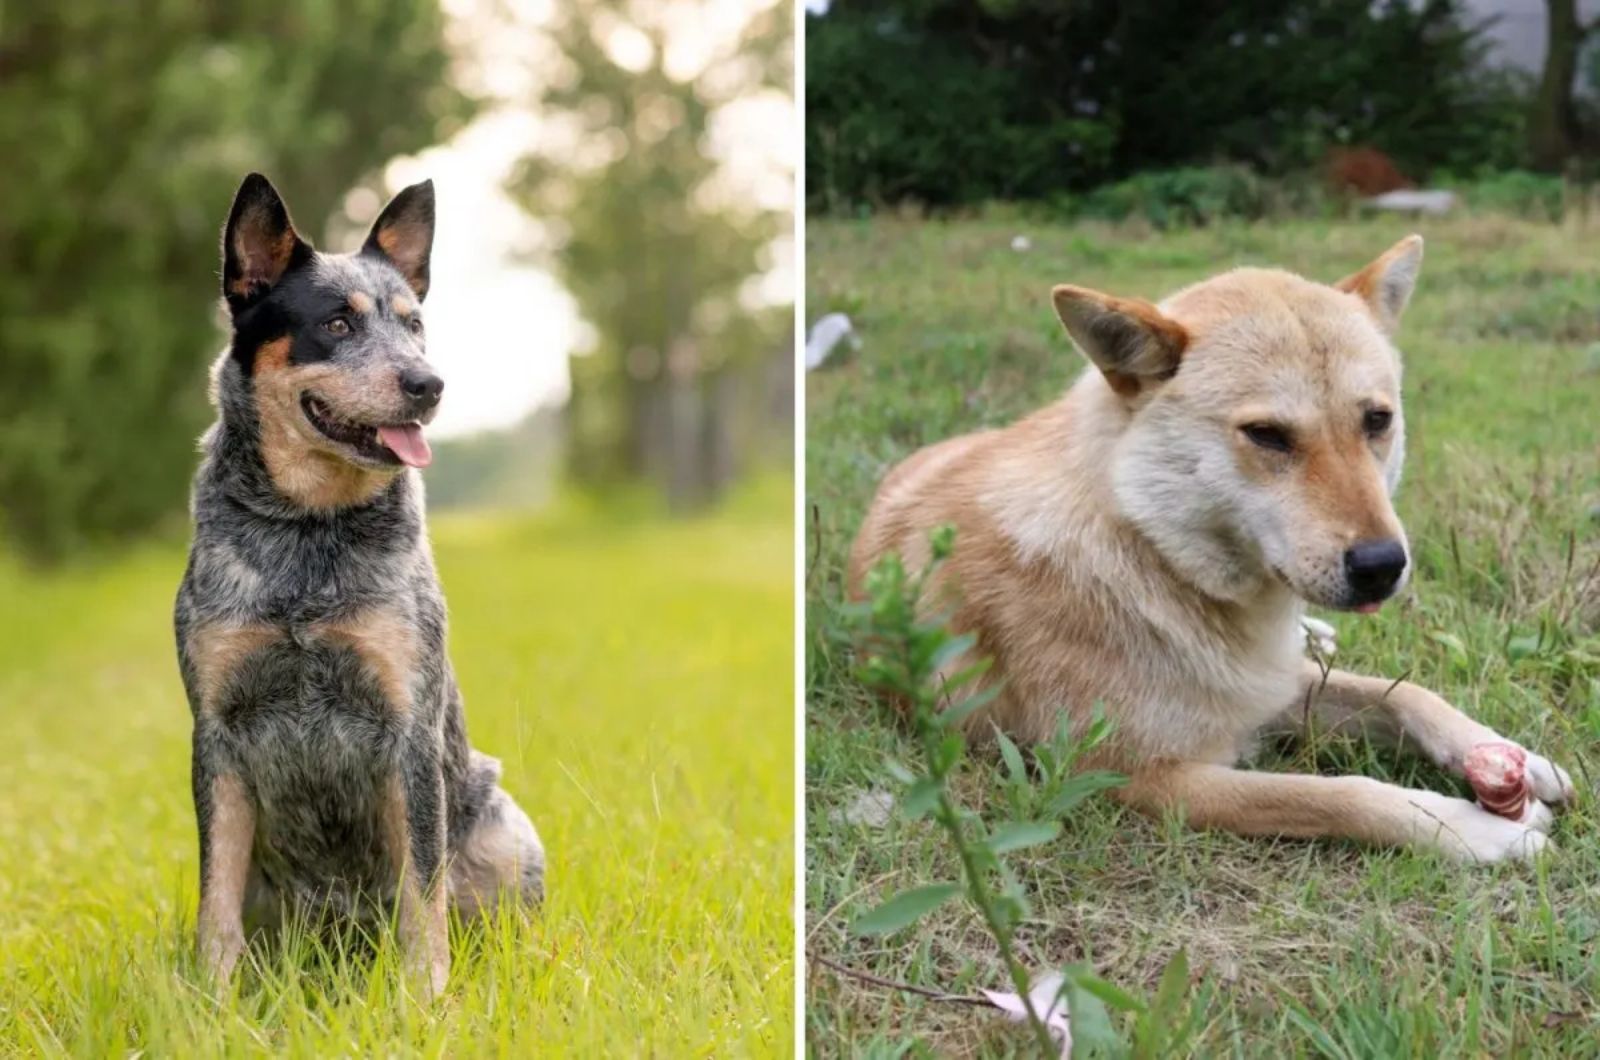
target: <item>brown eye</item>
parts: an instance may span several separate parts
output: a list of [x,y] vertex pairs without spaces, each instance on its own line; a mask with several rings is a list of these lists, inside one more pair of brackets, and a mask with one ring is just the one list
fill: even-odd
[[1267,423],[1244,424],[1240,429],[1249,441],[1261,448],[1284,453],[1292,452],[1292,440],[1288,431],[1279,425]]
[[1384,409],[1369,409],[1363,415],[1363,430],[1370,436],[1378,436],[1384,434],[1391,427],[1393,416],[1391,411]]
[[336,316],[324,322],[323,327],[330,333],[336,336],[348,335],[352,329],[348,320],[342,316]]
[[419,335],[423,332],[422,319],[418,316],[414,315],[408,318],[408,327],[412,334]]

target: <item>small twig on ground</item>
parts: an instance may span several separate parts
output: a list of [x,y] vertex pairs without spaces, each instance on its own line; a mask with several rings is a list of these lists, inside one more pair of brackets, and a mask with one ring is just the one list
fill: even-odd
[[966,995],[950,994],[935,990],[881,977],[846,966],[829,958],[818,955],[811,955],[810,960],[845,976],[886,988],[917,994],[939,1002],[957,1003],[995,1009],[995,1005],[985,998]]

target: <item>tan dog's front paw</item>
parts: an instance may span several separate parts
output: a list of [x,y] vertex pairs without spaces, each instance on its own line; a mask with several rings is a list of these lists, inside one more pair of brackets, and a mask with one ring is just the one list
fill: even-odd
[[1545,757],[1527,751],[1526,773],[1529,784],[1535,796],[1544,803],[1563,804],[1571,801],[1575,795],[1575,789],[1568,773]]
[[1521,819],[1514,821],[1489,812],[1470,801],[1429,793],[1414,793],[1413,804],[1420,813],[1415,828],[1417,841],[1455,860],[1470,863],[1493,863],[1511,860],[1530,860],[1548,847],[1550,842],[1546,834],[1553,817],[1549,808],[1540,801],[1530,801]]

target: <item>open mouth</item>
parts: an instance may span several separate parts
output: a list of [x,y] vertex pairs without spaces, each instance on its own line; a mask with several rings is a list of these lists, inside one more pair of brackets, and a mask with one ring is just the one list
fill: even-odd
[[431,462],[431,450],[423,435],[421,425],[415,421],[391,425],[368,425],[343,420],[337,417],[326,403],[307,391],[301,395],[301,407],[308,420],[317,431],[330,440],[354,450],[358,456],[369,462],[386,465],[405,465],[418,468],[425,467]]

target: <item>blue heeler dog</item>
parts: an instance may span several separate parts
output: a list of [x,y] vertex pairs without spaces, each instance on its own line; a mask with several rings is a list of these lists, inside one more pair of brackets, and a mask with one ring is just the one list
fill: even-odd
[[448,975],[447,906],[473,916],[507,893],[532,903],[542,898],[545,854],[529,818],[498,785],[499,764],[468,745],[462,699],[446,654],[445,607],[425,531],[420,469],[432,459],[421,428],[435,415],[444,384],[424,358],[423,300],[428,292],[435,205],[431,181],[406,188],[386,207],[357,254],[325,255],[297,235],[281,197],[264,177],[252,173],[237,193],[223,236],[223,292],[232,323],[232,343],[214,365],[211,390],[219,419],[205,434],[192,496],[194,539],[174,614],[179,663],[194,719],[192,782],[199,829],[201,889],[197,939],[202,962],[220,981],[229,976],[245,944],[245,922],[270,924],[288,908],[375,921],[394,909],[406,964],[428,997],[442,990]]

